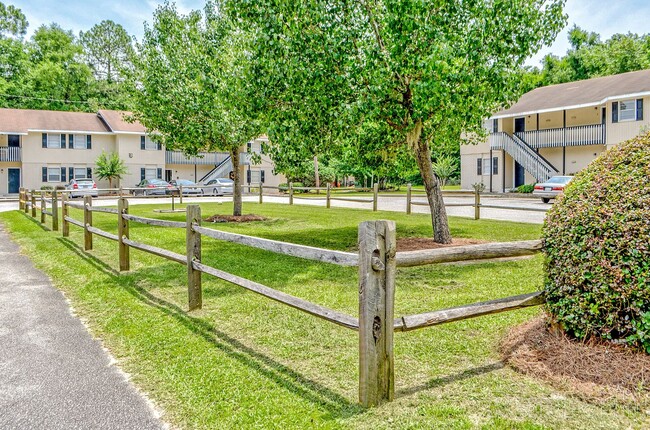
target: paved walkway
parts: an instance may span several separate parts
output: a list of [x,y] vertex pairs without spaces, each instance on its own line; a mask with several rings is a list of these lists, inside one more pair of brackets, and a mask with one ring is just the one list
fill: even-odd
[[97,341],[93,340],[81,322],[71,314],[67,301],[61,293],[52,286],[46,275],[35,269],[29,259],[19,253],[19,249],[0,225],[0,429],[159,429],[163,427],[150,406],[115,366],[111,365],[110,358]]

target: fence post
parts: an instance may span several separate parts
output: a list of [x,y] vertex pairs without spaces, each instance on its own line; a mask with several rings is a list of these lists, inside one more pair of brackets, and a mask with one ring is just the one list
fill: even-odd
[[395,261],[396,243],[396,229],[394,221],[365,221],[359,225],[358,239],[359,253],[359,401],[363,407],[375,406],[384,401],[392,401],[394,396],[393,326],[396,265]]
[[199,270],[195,270],[192,265],[193,261],[201,262],[201,235],[193,230],[193,223],[201,225],[201,210],[199,205],[188,205],[186,209],[186,246],[187,262],[188,284],[188,293],[189,311],[202,308],[202,296],[201,273]]
[[379,185],[378,183],[374,183],[373,188],[373,211],[377,211],[378,203],[378,189]]
[[62,215],[62,233],[63,237],[69,237],[69,224],[66,219],[68,215],[68,207],[66,203],[68,202],[68,197],[66,193],[62,193],[61,203]]
[[58,231],[59,227],[58,228],[59,223],[58,208],[58,200],[57,193],[55,190],[52,195],[51,206],[52,206],[51,211],[52,209],[52,230],[54,231]]
[[118,239],[119,261],[120,271],[126,271],[130,270],[130,249],[128,245],[124,243],[124,238],[129,238],[129,221],[122,216],[124,214],[128,214],[128,198],[120,197],[118,201]]
[[329,183],[327,183],[326,198],[326,208],[328,208],[329,209],[331,205],[331,184]]
[[84,250],[91,250],[93,246],[93,240],[92,233],[87,228],[92,226],[92,211],[89,209],[92,205],[92,197],[89,195],[84,195],[84,207],[83,211],[84,215]]
[[[183,189],[182,185],[179,185],[179,204],[183,204]],[[173,192],[172,193],[173,195]]]
[[412,203],[412,184],[408,182],[407,186],[406,203],[406,215],[411,214],[412,206],[411,201]]
[[475,203],[474,201],[475,214],[474,216],[475,220],[479,220],[480,218],[480,193],[478,189],[476,189],[475,192]]
[[34,219],[36,216],[36,197],[34,191],[35,190],[32,190],[31,195],[31,215]]
[[264,184],[260,183],[259,190],[259,204],[262,204],[263,202],[263,185]]
[[23,207],[23,189],[22,186],[19,190],[19,209],[21,212],[24,208]]
[[293,183],[291,182],[289,182],[289,205],[293,205]]
[[41,191],[40,197],[41,203],[40,214],[41,212],[40,219],[41,224],[45,223],[46,214],[45,216],[46,207],[45,192]]
[[31,195],[28,189],[25,190],[25,196],[24,211],[27,215],[29,212]]

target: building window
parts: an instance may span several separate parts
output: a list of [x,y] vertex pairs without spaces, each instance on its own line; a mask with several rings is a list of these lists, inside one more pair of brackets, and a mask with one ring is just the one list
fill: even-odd
[[636,100],[625,100],[619,102],[619,121],[632,121],[636,120]]
[[65,135],[59,134],[54,134],[48,133],[47,135],[46,146],[48,148],[62,148],[62,141],[63,143],[63,147],[65,147]]
[[88,169],[84,167],[82,168],[76,168],[75,166],[74,171],[74,179],[82,179],[87,177],[87,171]]
[[484,158],[482,161],[482,175],[490,175],[491,169],[491,162],[490,158]]
[[73,135],[73,146],[74,149],[87,149],[87,136],[85,135]]
[[483,159],[479,158],[477,160],[477,175],[480,176],[482,175],[482,160]]
[[59,167],[48,167],[47,170],[47,182],[61,182],[61,168]]
[[145,174],[145,179],[156,179],[157,177],[157,168],[145,168],[144,172]]
[[498,167],[499,161],[498,157],[493,157],[492,160],[492,175],[498,175]]
[[140,136],[140,149],[143,150],[161,150],[162,148],[162,144],[158,143],[152,141],[149,136]]

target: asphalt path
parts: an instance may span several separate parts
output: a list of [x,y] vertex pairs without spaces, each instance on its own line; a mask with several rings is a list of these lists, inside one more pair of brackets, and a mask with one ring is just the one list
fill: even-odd
[[45,274],[35,269],[28,258],[20,254],[19,249],[0,225],[0,429],[156,429],[165,428],[148,402],[137,392],[98,341],[93,339],[79,319],[72,314],[68,303],[62,293],[53,287]]

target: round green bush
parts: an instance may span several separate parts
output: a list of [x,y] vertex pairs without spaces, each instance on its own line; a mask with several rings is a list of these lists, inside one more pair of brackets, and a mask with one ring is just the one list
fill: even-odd
[[576,176],[549,212],[543,230],[546,274],[545,287],[548,311],[552,319],[569,335],[579,339],[601,338],[627,344],[650,352],[650,133],[630,140],[604,153]]

